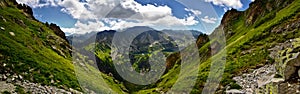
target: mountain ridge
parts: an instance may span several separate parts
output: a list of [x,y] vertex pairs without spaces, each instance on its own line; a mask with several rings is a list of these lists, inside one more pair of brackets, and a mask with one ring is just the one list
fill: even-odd
[[[281,94],[296,93],[300,84],[297,80],[300,79],[299,75],[300,33],[300,0],[255,0],[246,11],[241,12],[233,9],[225,13],[220,26],[210,35],[200,34],[195,41],[199,49],[199,56],[201,57],[198,76],[192,76],[186,75],[179,77],[181,62],[181,56],[182,52],[177,51],[170,53],[167,51],[163,54],[167,56],[166,65],[167,69],[161,78],[155,83],[148,85],[138,85],[125,81],[115,72],[111,57],[111,51],[109,43],[113,38],[115,30],[96,33],[89,38],[83,38],[90,41],[82,41],[85,45],[80,46],[80,49],[71,47],[70,43],[77,44],[72,40],[69,44],[66,39],[73,39],[66,37],[56,24],[49,25],[40,22],[33,18],[31,8],[25,5],[18,5],[15,0],[2,0],[0,3],[0,44],[0,81],[3,86],[9,86],[14,87],[9,89],[0,86],[1,93],[13,92],[22,93],[47,93],[51,92],[68,93],[79,93],[83,92],[92,93],[166,93],[179,80],[198,77],[196,83],[191,92],[185,90],[188,86],[181,84],[178,90],[171,92],[184,93],[202,93],[212,64],[217,64],[212,60],[220,54],[217,50],[226,51],[227,56],[221,58],[226,60],[225,69],[219,84],[214,86],[218,88],[215,93],[219,94],[230,93],[277,93]],[[131,30],[141,32],[142,30],[151,31],[151,33],[142,34],[136,38],[138,40],[135,45],[139,45],[139,40],[144,39],[145,44],[139,46],[145,46],[142,51],[156,52],[160,46],[154,46],[153,49],[144,49],[145,48],[150,48],[148,42],[153,42],[154,39],[166,41],[168,37],[151,28],[143,27],[139,27]],[[131,53],[132,61],[142,61],[141,63],[137,62],[131,62],[135,71],[142,73],[147,71],[149,67],[147,60],[151,54],[144,53]],[[223,44],[220,41],[208,38],[224,33],[226,38],[226,44],[225,49],[217,48]],[[191,73],[195,71],[195,66],[188,66],[189,70],[183,70]],[[141,49],[133,46],[132,52]],[[96,62],[91,61],[92,56],[96,56]],[[99,75],[105,80],[97,80]],[[102,83],[108,83],[107,87]],[[191,55],[187,53],[182,53],[185,55]],[[191,49],[187,47],[183,49]]]

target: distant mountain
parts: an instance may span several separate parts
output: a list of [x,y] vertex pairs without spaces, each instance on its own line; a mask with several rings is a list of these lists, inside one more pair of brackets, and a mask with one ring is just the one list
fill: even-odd
[[[299,67],[300,49],[299,45],[300,39],[300,0],[255,0],[246,11],[238,11],[234,9],[227,11],[223,17],[220,26],[216,28],[212,34],[208,35],[200,35],[197,39],[197,44],[199,48],[199,54],[201,58],[199,67],[189,66],[190,68],[187,72],[193,73],[196,68],[200,68],[197,78],[198,79],[191,93],[196,94],[201,93],[206,93],[209,91],[219,94],[251,94],[262,93],[267,94],[271,93],[282,94],[293,94],[299,91],[299,80]],[[166,66],[170,69],[157,83],[146,86],[137,86],[124,82],[124,85],[131,91],[135,93],[167,93],[173,85],[180,79],[188,79],[194,77],[178,77],[180,66],[181,56],[179,51],[168,55]],[[219,66],[223,65],[213,59],[220,58],[221,52],[225,52],[226,56],[221,58],[222,60],[226,60],[223,71],[221,67],[213,67],[213,65]],[[208,80],[214,82],[212,87],[205,87],[209,74],[211,77],[221,77],[221,79],[218,78]],[[176,93],[188,93],[183,89],[181,90],[177,90]],[[217,39],[224,33],[224,40]],[[181,88],[190,88],[187,86],[181,85]],[[215,70],[211,76],[212,71],[210,70]],[[216,39],[208,39],[215,37]],[[224,48],[220,48],[223,44]],[[219,79],[220,84],[218,84],[218,79]],[[227,41],[225,43],[221,41]]]
[[[0,93],[18,93],[22,94],[27,93],[94,93],[104,94],[111,93],[125,94],[130,93],[144,94],[161,93],[189,93],[196,94],[212,92],[219,94],[237,94],[235,93],[250,94],[260,93],[267,94],[271,93],[282,94],[294,94],[299,92],[300,50],[300,0],[255,0],[246,11],[229,10],[224,15],[220,26],[216,28],[212,34],[208,35],[192,30],[156,30],[152,28],[143,26],[133,27],[122,30],[109,30],[65,37],[65,33],[55,24],[42,23],[34,18],[32,8],[23,4],[19,4],[14,0],[0,0]],[[157,51],[162,51],[166,58],[166,70],[158,81],[149,85],[136,85],[125,80],[117,73],[112,61],[112,57],[122,58],[122,56],[111,54],[112,50],[112,40],[120,39],[114,42],[123,43],[129,43],[128,39],[123,39],[122,37],[133,38],[133,33],[140,33],[130,42],[130,50],[129,54],[133,70],[142,74],[149,71],[151,62],[148,61],[149,57],[156,54]],[[191,50],[199,53],[200,61],[194,60],[182,63],[183,58],[180,56],[194,56],[190,53],[181,51],[188,50],[195,45],[188,45],[188,47],[179,49],[180,46],[188,42],[195,42],[200,50]],[[191,88],[190,83],[178,83],[178,81],[188,81],[193,78],[197,79],[190,93],[186,88]],[[206,87],[207,81],[213,82],[211,86]],[[183,64],[187,66],[187,70],[181,70]],[[175,90],[171,89],[174,85],[180,85]],[[201,66],[195,66],[190,63],[196,62]],[[198,75],[190,75],[188,74],[198,72]],[[224,64],[219,62],[227,60]],[[120,37],[115,34],[122,34]],[[199,67],[199,72],[195,70]],[[106,87],[103,83],[108,83]],[[209,77],[216,78],[211,80]],[[181,75],[182,71],[186,72]]]
[[[81,44],[84,46],[79,46],[77,47],[90,48],[90,46],[93,46],[97,48],[93,49],[87,49],[90,51],[96,50],[96,54],[98,52],[108,53],[106,54],[109,55],[106,59],[102,58],[98,59],[98,62],[106,63],[110,63],[109,66],[101,66],[101,63],[99,67],[104,67],[99,69],[102,71],[108,73],[108,71],[112,72],[113,71],[112,68],[108,68],[114,66],[110,65],[113,62],[102,62],[108,58],[111,58],[110,55],[111,44],[113,40],[115,34],[118,33],[125,36],[122,36],[125,38],[129,36],[134,32],[140,32],[140,34],[133,39],[131,46],[130,44],[130,49],[131,53],[138,54],[142,54],[142,53],[146,54],[151,50],[148,48],[156,48],[152,45],[157,45],[158,47],[157,42],[163,50],[163,51],[167,51],[171,52],[172,51],[176,51],[177,47],[170,37],[163,33],[152,28],[144,26],[136,26],[138,27],[133,27],[129,28],[119,31],[111,30],[107,30],[99,32],[91,37]],[[103,69],[107,69],[106,70],[102,70]],[[96,43],[96,45],[93,44]],[[120,40],[123,41],[125,40]],[[108,64],[103,64],[106,65]]]
[[[198,36],[204,34],[203,32],[200,31],[197,31],[197,30],[162,30],[162,32],[175,32],[175,33],[179,33],[179,34],[174,34],[174,35],[181,35],[183,33],[183,34],[187,34],[190,33],[196,39],[198,38]],[[173,36],[176,37],[176,36]],[[180,33],[181,33],[181,34]],[[180,37],[180,36],[179,36]]]
[[73,41],[79,43],[81,43],[85,41],[97,33],[98,32],[95,31],[91,32],[83,34],[73,34],[66,36],[66,38],[72,45]]

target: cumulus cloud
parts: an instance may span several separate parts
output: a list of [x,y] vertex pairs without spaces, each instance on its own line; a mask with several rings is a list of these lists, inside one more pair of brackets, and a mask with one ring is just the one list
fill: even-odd
[[[99,20],[95,22],[86,23],[82,23],[79,21],[76,23],[74,28],[64,28],[62,29],[66,32],[73,33],[79,33],[79,32],[83,33],[93,31],[100,31],[110,29],[116,30],[117,29],[122,29],[135,26],[149,26],[154,27],[158,26],[169,27],[175,27],[173,26],[180,27],[180,26],[184,27],[187,25],[194,25],[198,23],[195,16],[189,16],[183,19],[180,19],[174,16],[173,16],[171,7],[165,6],[156,6],[148,4],[146,5],[142,5],[132,0],[123,1],[118,3],[116,2],[110,3],[110,4],[106,2],[95,2],[96,0],[90,0],[94,2],[91,2],[87,1],[88,2],[84,4],[80,2],[82,4],[78,4],[78,6],[74,6],[78,3],[73,4],[73,6],[64,5],[66,10],[68,10],[64,12],[69,12],[69,14],[76,18],[80,20],[86,19],[87,20]],[[109,12],[107,11],[99,11],[96,6],[106,6],[106,10],[110,10]],[[75,10],[79,10],[72,7],[78,7],[83,8],[81,11],[86,11],[77,13],[71,11]],[[202,13],[199,11],[190,9],[186,11],[190,11],[197,15],[199,15]],[[100,25],[104,23],[104,26]],[[76,2],[78,1],[74,1],[72,2]],[[83,10],[85,8],[87,9]],[[86,15],[89,14],[91,15]],[[86,25],[81,25],[84,24]]]
[[28,4],[33,7],[58,6],[62,7],[61,11],[65,13],[70,14],[73,18],[77,20],[75,26],[71,28],[62,28],[62,30],[68,33],[84,33],[94,31],[100,31],[110,29],[121,29],[129,27],[138,26],[148,26],[157,27],[155,26],[164,27],[170,27],[174,26],[179,27],[181,26],[184,27],[187,25],[194,25],[199,23],[195,16],[196,15],[200,15],[201,11],[190,9],[184,9],[187,11],[191,11],[194,15],[189,15],[185,18],[180,19],[176,17],[172,14],[172,9],[167,6],[155,6],[150,4],[144,5],[140,4],[133,0],[117,1],[119,0],[86,0],[86,2],[81,2],[78,0],[18,0],[18,2]]
[[89,19],[95,19],[96,17],[91,11],[87,11],[89,10],[84,6],[87,4],[73,0],[65,0],[58,3],[58,4],[63,7],[65,7],[60,10],[71,15],[72,16],[74,17],[72,18],[84,20]]
[[207,16],[203,17],[205,18],[201,18],[201,19],[203,22],[212,24],[216,23],[217,19],[217,18],[212,17],[210,18]]
[[24,4],[29,5],[34,8],[48,6],[57,6],[58,1],[56,0],[15,0],[18,2]]
[[201,15],[203,13],[201,11],[192,9],[185,8],[186,11],[190,11],[191,12],[195,15]]
[[[225,6],[233,8],[238,9],[243,7],[243,5],[240,0],[205,0],[205,2],[211,2],[215,5],[218,5]],[[253,1],[255,0],[251,0]]]

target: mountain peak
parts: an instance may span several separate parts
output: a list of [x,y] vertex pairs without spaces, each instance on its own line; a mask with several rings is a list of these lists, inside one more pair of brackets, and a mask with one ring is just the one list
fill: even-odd
[[156,30],[152,28],[147,26],[133,26],[135,27],[130,27],[123,30],[120,31],[145,31]]

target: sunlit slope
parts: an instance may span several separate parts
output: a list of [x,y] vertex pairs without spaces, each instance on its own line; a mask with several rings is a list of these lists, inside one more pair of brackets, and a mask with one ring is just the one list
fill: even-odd
[[[71,88],[81,91],[85,91],[87,90],[79,85],[81,84],[89,85],[94,92],[116,92],[121,93],[122,91],[119,87],[123,86],[113,86],[118,84],[112,80],[113,78],[99,72],[96,68],[91,66],[88,62],[82,55],[77,54],[82,57],[77,57],[80,62],[87,65],[84,67],[74,67],[73,63],[78,65],[79,61],[74,61],[72,57],[72,53],[78,53],[70,45],[66,40],[63,32],[59,31],[59,27],[53,27],[57,30],[55,30],[51,27],[55,24],[42,23],[38,21],[32,16],[32,12],[31,8],[25,5],[19,5],[13,0],[2,0],[0,3],[0,73],[8,75],[8,78],[12,78],[14,74],[17,75],[19,81],[25,81],[25,80],[43,85],[54,86],[67,90]],[[102,83],[107,82],[109,86],[102,86],[102,84],[96,84],[95,82],[102,74],[105,80],[98,80]],[[79,84],[78,79],[81,79],[80,84]]]
[[[227,54],[224,74],[220,84],[218,92],[220,93],[225,91],[225,86],[230,85],[234,89],[238,89],[240,88],[232,79],[233,76],[246,72],[250,69],[257,68],[265,64],[274,63],[274,60],[269,57],[270,52],[268,49],[272,48],[276,44],[281,43],[294,38],[300,37],[299,23],[300,17],[300,0],[257,0],[252,4],[251,4],[250,8],[244,12],[240,12],[235,10],[228,11],[224,16],[221,26],[213,32],[211,36],[213,36],[224,31],[219,29],[221,28],[224,30],[226,37],[226,52]],[[177,76],[180,68],[175,66],[176,67],[164,75],[162,81],[157,83],[157,87],[140,91],[139,93],[154,92],[167,91],[176,81]],[[211,60],[220,56],[221,52],[225,51],[224,49],[217,54],[212,57],[208,58],[202,58],[207,60],[201,63],[197,82],[192,93],[200,93],[204,87],[207,77],[209,73],[211,64],[212,64]],[[211,53],[210,50],[212,46],[210,44],[217,42],[212,39],[211,42],[207,43],[199,49],[200,55],[206,54],[208,57]]]

